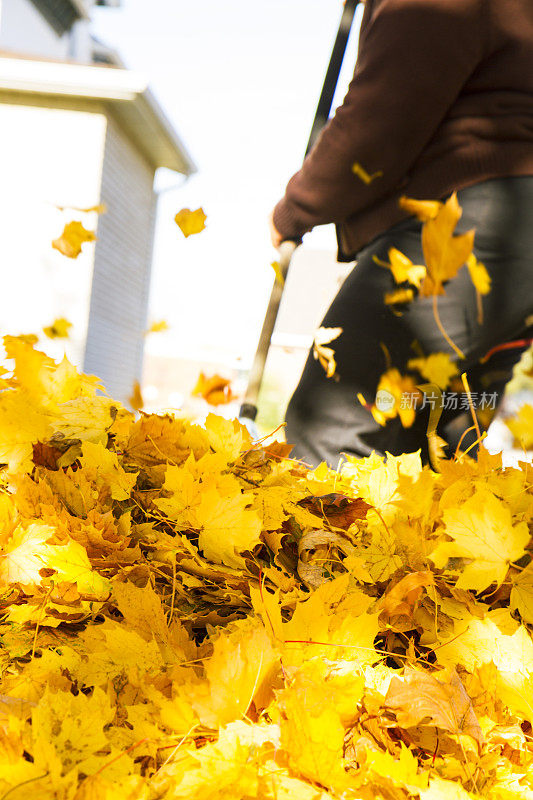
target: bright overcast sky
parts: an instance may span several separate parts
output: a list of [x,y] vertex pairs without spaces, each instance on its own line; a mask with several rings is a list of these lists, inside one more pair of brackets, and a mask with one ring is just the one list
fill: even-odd
[[[341,0],[186,0],[123,0],[122,8],[94,10],[94,34],[119,51],[127,67],[147,74],[154,92],[188,148],[200,171],[184,185],[160,197],[150,311],[151,319],[165,318],[173,330],[167,334],[151,337],[150,347],[178,352],[216,344],[246,358],[254,351],[274,275],[269,266],[275,255],[268,242],[267,213],[282,194],[287,180],[300,165],[342,9]],[[172,218],[181,207],[203,207],[208,216],[208,230],[185,241]],[[309,239],[308,246],[335,249],[333,230],[325,229]],[[162,175],[165,185],[179,182],[180,176]],[[346,70],[353,70],[354,46]],[[340,93],[347,87],[345,75]]]

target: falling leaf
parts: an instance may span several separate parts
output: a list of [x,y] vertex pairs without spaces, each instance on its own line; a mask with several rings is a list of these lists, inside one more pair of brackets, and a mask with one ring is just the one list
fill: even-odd
[[388,254],[390,263],[382,261],[374,255],[374,261],[381,266],[386,267],[390,269],[396,282],[399,283],[407,282],[419,289],[422,281],[426,277],[427,271],[425,266],[421,265],[416,265],[405,255],[395,248],[391,248]]
[[393,305],[397,304],[408,303],[412,301],[414,297],[414,293],[413,289],[409,288],[400,288],[391,292],[387,292],[384,296],[384,301],[386,305]]
[[160,320],[152,323],[145,333],[146,334],[162,332],[169,330],[169,324],[164,320]]
[[449,354],[441,352],[442,353],[432,353],[426,358],[420,358],[410,359],[407,364],[408,368],[416,370],[431,383],[436,384],[439,388],[444,390],[449,386],[451,378],[459,373],[456,363],[452,362]]
[[227,404],[233,401],[235,398],[231,388],[231,380],[216,374],[208,376],[201,371],[196,384],[192,391],[192,395],[201,397],[211,405],[215,406]]
[[414,381],[410,376],[404,376],[395,368],[391,368],[382,375],[378,384],[375,401],[373,405],[368,405],[364,397],[359,394],[358,399],[369,410],[376,421],[381,425],[385,425],[388,420],[399,416],[403,427],[409,427],[413,424],[416,414],[416,407],[421,398],[421,394]]
[[282,288],[285,284],[285,279],[281,271],[281,268],[279,262],[275,261],[270,264],[274,271],[276,280]]
[[95,241],[97,237],[94,232],[86,230],[80,221],[71,221],[65,225],[62,235],[52,242],[52,247],[67,257],[74,259],[78,257],[82,250],[82,245],[86,242],[90,242]]
[[207,218],[202,208],[199,208],[193,211],[187,208],[183,208],[175,216],[174,220],[182,232],[185,238],[203,231],[206,227],[205,222]]
[[144,406],[144,402],[142,394],[141,387],[139,381],[135,381],[133,388],[132,393],[128,399],[129,404],[133,410],[137,411],[141,411]]
[[326,347],[325,346],[339,337],[342,334],[343,328],[325,328],[321,327],[316,331],[313,342],[313,354],[316,361],[317,359],[324,369],[328,378],[334,377],[336,370],[336,366],[335,353],[334,349]]
[[472,281],[478,292],[483,295],[490,293],[491,283],[491,278],[486,268],[476,257],[472,252],[467,259],[467,266]]
[[410,214],[415,216],[424,223],[437,217],[442,207],[442,202],[436,201],[418,200],[402,196],[399,202],[400,208]]
[[51,339],[60,338],[68,338],[71,327],[72,329],[72,324],[66,318],[60,317],[62,318],[56,318],[50,326],[43,328],[43,331],[46,336]]
[[425,222],[422,232],[422,244],[427,271],[427,275],[421,287],[422,296],[440,295],[444,293],[443,284],[456,276],[460,268],[465,265],[473,250],[474,238],[474,231],[459,235],[453,235],[462,213],[455,192],[445,204],[441,205],[436,216]]
[[364,169],[360,163],[356,162],[352,165],[352,170],[353,174],[360,178],[362,182],[368,185],[378,178],[383,176],[383,172],[380,170],[376,172],[371,175]]

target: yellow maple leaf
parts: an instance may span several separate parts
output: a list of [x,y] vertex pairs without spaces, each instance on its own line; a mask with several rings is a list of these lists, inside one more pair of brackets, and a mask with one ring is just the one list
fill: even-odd
[[476,619],[469,616],[461,605],[458,610],[464,619],[456,622],[453,637],[440,642],[436,655],[439,664],[451,667],[462,665],[470,672],[483,665],[493,662],[496,668],[495,682],[491,692],[514,712],[529,719],[533,719],[533,672],[530,667],[533,662],[533,643],[527,628],[522,625],[512,634],[502,632],[491,619]]
[[119,403],[109,398],[100,396],[92,397],[79,397],[61,404],[56,417],[53,421],[53,426],[56,433],[60,433],[67,439],[78,439],[83,441],[106,442],[108,433],[118,416],[123,410]]
[[[279,671],[279,655],[272,645],[264,628],[255,621],[249,619],[236,622],[228,629],[221,631],[213,640],[213,653],[204,663],[205,674],[208,684],[208,693],[203,696],[199,693],[191,701],[203,724],[216,728],[244,716],[254,701],[256,708],[259,712],[269,700],[273,699],[273,694],[264,683],[273,677],[273,670]],[[228,692],[228,685],[232,685],[232,691]]]
[[52,242],[52,247],[67,257],[73,259],[77,258],[82,250],[82,245],[87,242],[93,242],[97,238],[94,232],[86,230],[80,221],[71,221],[65,225],[62,235]]
[[427,271],[426,277],[421,287],[422,296],[444,294],[443,283],[455,277],[461,267],[465,265],[473,250],[474,238],[474,230],[461,235],[453,235],[462,213],[455,192],[445,204],[441,205],[436,216],[424,223],[422,234],[422,245]]
[[485,489],[481,488],[459,508],[446,509],[443,514],[443,518],[446,534],[452,538],[452,542],[441,542],[431,556],[437,565],[444,565],[449,558],[459,557],[473,560],[462,571],[456,584],[459,589],[469,589],[480,592],[486,589],[493,583],[500,585],[505,578],[510,564],[523,556],[529,539],[528,525],[524,522],[513,525],[512,517],[504,502]]
[[66,318],[62,317],[60,318],[56,318],[51,325],[43,328],[43,332],[47,337],[52,339],[59,338],[68,338],[72,324]]
[[17,391],[7,390],[0,393],[0,464],[7,464],[10,471],[14,473],[18,470],[30,472],[34,466],[32,460],[33,444],[46,439],[52,432],[50,416],[42,409],[35,406],[31,399]]
[[316,361],[317,359],[326,372],[326,375],[329,379],[335,375],[336,369],[335,350],[324,346],[330,343],[339,337],[343,333],[343,328],[325,328],[321,327],[315,333],[313,344],[313,354]]
[[210,413],[206,419],[204,425],[210,447],[218,454],[224,455],[226,462],[232,461],[244,450],[248,449],[252,442],[251,436],[245,426],[240,423],[237,419],[229,419]]
[[477,796],[475,796],[466,791],[459,782],[450,780],[445,780],[435,775],[430,778],[429,784],[428,788],[420,792],[420,800],[476,800]]
[[509,601],[511,608],[518,610],[522,619],[526,623],[533,624],[533,564],[530,563],[526,568],[511,577],[512,585],[511,593]]
[[390,779],[395,786],[405,787],[414,793],[418,794],[418,790],[427,788],[429,776],[427,772],[418,772],[418,760],[405,745],[401,745],[400,756],[396,758],[388,752],[382,752],[374,750],[366,750],[366,767],[374,773],[384,778]]
[[221,489],[212,485],[204,490],[195,512],[196,521],[199,528],[198,545],[208,560],[238,568],[243,565],[242,551],[251,550],[259,543],[262,526],[261,520],[256,511],[249,509],[253,496],[241,492],[241,488],[237,481],[231,483],[227,480]]
[[344,731],[339,712],[333,708],[321,705],[317,706],[307,694],[305,685],[301,687],[296,684],[285,691],[281,700],[284,716],[281,723],[281,743],[287,755],[291,769],[295,773],[303,777],[326,786],[336,782],[343,776],[342,761]]
[[[110,760],[111,745],[104,731],[111,722],[115,714],[115,709],[105,692],[96,687],[88,697],[82,691],[76,695],[66,692],[54,692],[47,688],[39,704],[32,712],[32,728],[33,752],[35,761],[41,769],[55,771],[59,763],[59,773],[76,767],[89,774]],[[124,754],[125,763],[119,769],[128,772],[132,765],[131,760]]]
[[46,567],[55,571],[60,579],[75,583],[81,594],[90,595],[97,599],[106,599],[110,593],[110,582],[93,569],[87,555],[85,548],[77,542],[70,540],[67,544],[50,547],[47,559]]
[[187,208],[182,208],[175,216],[174,220],[182,232],[185,238],[195,234],[197,234],[204,230],[206,226],[205,223],[207,217],[202,208],[199,208],[193,211]]
[[196,462],[191,453],[186,462],[180,466],[169,465],[166,469],[164,487],[167,497],[155,499],[155,504],[164,514],[184,528],[195,526],[196,522],[195,511],[200,502],[202,490],[202,485],[199,478],[199,464],[205,461]]
[[95,481],[97,485],[104,486],[110,490],[111,496],[114,500],[121,501],[129,498],[137,480],[138,472],[127,473],[120,464],[117,455],[105,447],[100,442],[96,443],[85,441],[82,446],[82,456],[80,460],[85,476]]
[[194,646],[189,643],[187,635],[180,638],[177,623],[168,626],[161,600],[150,584],[143,587],[138,587],[132,583],[115,581],[113,585],[113,597],[129,628],[139,634],[146,641],[155,640],[160,652],[166,663],[173,663],[184,660],[186,655],[194,655]]
[[515,416],[505,420],[508,427],[514,436],[515,446],[527,450],[533,448],[533,404],[527,403],[521,406],[518,412]]
[[0,581],[5,584],[19,583],[23,586],[39,585],[41,581],[40,571],[47,567],[47,559],[51,548],[47,543],[53,536],[55,531],[52,527],[35,522],[26,527],[18,526],[3,549],[2,559],[0,559]]
[[407,365],[409,369],[415,369],[425,378],[431,383],[435,384],[442,389],[446,389],[448,386],[452,377],[459,374],[458,366],[451,360],[449,353],[440,352],[431,354],[425,358],[420,358],[410,359]]
[[76,584],[82,594],[94,595],[97,599],[105,598],[109,592],[109,582],[97,573],[93,571],[85,549],[75,541],[70,541],[64,545],[49,544],[56,532],[50,526],[32,522],[27,528],[19,527],[13,534],[4,551],[4,557],[0,563],[0,577],[6,584],[19,583],[24,586],[41,585],[43,578],[40,571],[53,570],[60,579]]

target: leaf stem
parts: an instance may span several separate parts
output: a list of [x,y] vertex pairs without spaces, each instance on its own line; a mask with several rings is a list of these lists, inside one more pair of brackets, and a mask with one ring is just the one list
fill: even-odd
[[452,340],[449,336],[444,328],[438,312],[437,298],[437,294],[435,292],[432,296],[433,314],[439,330],[448,344],[461,359],[465,358],[464,354],[459,348]]

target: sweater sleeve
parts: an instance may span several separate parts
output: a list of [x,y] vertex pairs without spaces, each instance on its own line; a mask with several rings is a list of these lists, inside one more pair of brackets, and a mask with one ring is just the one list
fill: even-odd
[[[285,239],[299,238],[318,224],[341,223],[394,191],[402,182],[445,116],[484,54],[481,0],[367,0],[373,6],[366,9],[356,70],[343,104],[327,125],[300,170],[290,180],[284,197],[274,209],[274,224]],[[353,164],[358,164],[369,174],[382,173],[368,184],[353,172]]]

